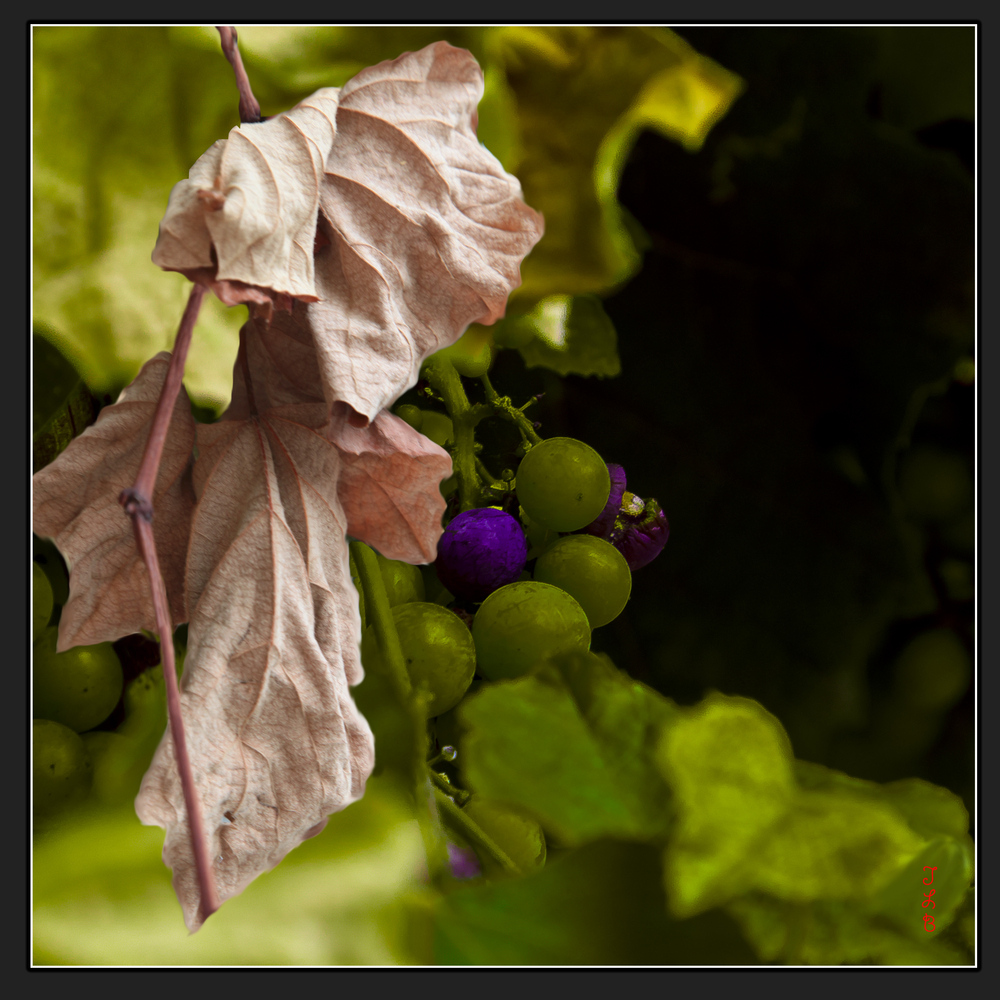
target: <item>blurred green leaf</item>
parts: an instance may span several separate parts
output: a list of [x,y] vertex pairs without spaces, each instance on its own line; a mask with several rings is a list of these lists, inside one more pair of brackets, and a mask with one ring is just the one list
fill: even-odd
[[650,759],[661,728],[676,711],[669,701],[615,668],[606,657],[582,653],[553,659],[525,678],[485,686],[461,705],[458,719],[467,728],[460,758],[463,777],[474,791],[528,810],[562,844],[578,844],[604,836],[654,838],[664,835],[671,811],[667,789]]
[[817,899],[858,898],[870,896],[883,887],[915,856],[924,844],[892,807],[878,802],[856,798],[844,793],[799,791],[786,814],[773,825],[747,859],[755,886],[778,898],[801,903]]
[[409,807],[392,783],[372,779],[363,799],[331,817],[324,832],[295,849],[275,870],[264,875],[218,911],[195,936],[186,932],[161,854],[163,830],[141,826],[130,807],[119,811],[98,811],[36,841],[33,868],[35,961],[47,964],[98,965],[389,965],[418,963],[424,959],[414,950],[411,909],[418,911],[428,890],[421,883],[422,843]]
[[924,940],[915,941],[891,926],[872,921],[864,908],[851,901],[826,901],[801,905],[787,903],[762,894],[751,894],[728,904],[725,909],[737,922],[763,962],[780,962],[790,965],[968,965],[968,957],[954,944],[927,933]]
[[659,853],[648,845],[601,840],[551,861],[539,874],[524,879],[464,886],[440,900],[435,913],[434,954],[437,965],[709,965],[754,964],[754,957],[729,917],[717,910],[682,922],[668,916],[659,875]]
[[32,431],[36,433],[64,401],[79,380],[79,376],[73,366],[50,341],[36,329],[32,337],[33,406]]
[[640,258],[617,203],[618,182],[629,151],[642,128],[652,128],[694,150],[699,148],[712,125],[724,114],[743,86],[737,76],[698,54],[677,35],[663,28],[598,28],[582,26],[537,27],[519,26],[498,28],[488,39],[491,51],[502,66],[517,103],[522,151],[515,164],[528,203],[545,215],[546,234],[522,266],[523,286],[514,295],[530,302],[554,294],[603,293],[623,283],[639,269]]
[[597,296],[551,296],[542,300],[529,313],[500,322],[529,326],[534,334],[533,339],[519,349],[527,367],[544,366],[564,376],[568,374],[614,376],[620,374],[621,367],[617,352],[617,338],[613,325]]
[[752,886],[760,842],[790,808],[795,795],[791,747],[779,722],[754,701],[715,694],[688,710],[665,731],[656,758],[675,797],[678,818],[665,858],[665,875],[672,912],[681,917],[705,911]]
[[658,759],[675,796],[678,822],[665,856],[665,873],[672,912],[680,916],[695,914],[756,888],[792,904],[843,898],[868,899],[885,887],[927,843],[892,805],[851,787],[853,780],[821,790],[800,788],[795,781],[790,744],[779,722],[754,701],[713,694],[664,731]]
[[[871,913],[885,915],[911,937],[921,941],[944,930],[950,925],[970,888],[972,876],[972,847],[955,838],[939,837],[932,841],[886,886],[869,903],[868,908]],[[925,914],[934,917],[934,932],[928,932],[923,920]],[[934,903],[933,907],[922,905],[928,900]],[[933,890],[933,897],[925,895]]]
[[[37,26],[33,29],[34,317],[97,394],[118,390],[134,377],[142,363],[159,350],[171,347],[191,284],[182,275],[162,272],[149,259],[170,190],[204,151],[238,122],[232,71],[219,53],[217,34],[212,28],[162,27]],[[206,303],[190,353],[186,382],[192,397],[219,407],[229,398],[237,332],[246,310],[226,310],[213,300]]]

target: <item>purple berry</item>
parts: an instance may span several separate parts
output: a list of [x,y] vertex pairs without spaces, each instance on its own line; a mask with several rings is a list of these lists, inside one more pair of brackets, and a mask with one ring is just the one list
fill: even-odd
[[608,540],[621,552],[633,572],[651,562],[663,549],[669,536],[669,524],[663,510],[655,499],[645,501],[625,489],[627,477],[622,466],[608,463],[608,468],[611,479],[611,492],[605,509],[595,520],[581,531]]
[[611,485],[609,497],[603,511],[591,524],[582,529],[584,533],[606,538],[612,529],[621,504],[626,485],[626,476],[624,468],[620,464],[606,463],[610,477]]
[[513,516],[495,508],[474,508],[458,514],[444,530],[438,545],[438,554],[435,567],[439,580],[455,597],[474,602],[482,601],[495,590],[518,579],[525,566],[527,554],[527,542],[521,525]]
[[481,866],[475,853],[471,848],[461,847],[448,841],[447,848],[452,875],[458,879],[464,879],[476,877],[481,874]]
[[650,563],[663,549],[669,537],[670,530],[667,518],[656,499],[644,501],[630,493],[626,492],[623,497],[620,513],[617,517],[609,540],[616,546],[625,558],[632,572]]

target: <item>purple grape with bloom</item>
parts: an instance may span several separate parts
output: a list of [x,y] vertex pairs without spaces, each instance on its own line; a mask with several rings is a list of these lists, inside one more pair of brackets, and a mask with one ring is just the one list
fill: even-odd
[[527,554],[527,542],[522,527],[516,518],[496,508],[474,508],[458,514],[444,530],[438,545],[438,555],[434,565],[438,577],[444,586],[458,598],[475,602],[482,601],[495,590],[518,579],[525,566]]
[[632,572],[648,564],[661,553],[669,537],[669,524],[666,516],[656,499],[644,501],[626,489],[626,476],[622,465],[607,463],[612,485],[607,505],[600,515],[581,531],[607,540],[621,552]]

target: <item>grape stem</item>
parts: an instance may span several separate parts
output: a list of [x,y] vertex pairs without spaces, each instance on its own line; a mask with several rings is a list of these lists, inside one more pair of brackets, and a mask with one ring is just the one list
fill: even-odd
[[444,401],[453,426],[454,439],[453,464],[459,492],[459,510],[464,511],[478,506],[483,488],[476,465],[474,431],[477,424],[487,413],[471,406],[458,374],[451,360],[445,357],[434,356],[425,364],[424,373],[433,389],[440,394]]
[[483,385],[488,403],[497,414],[514,423],[517,427],[525,443],[530,445],[539,444],[542,439],[537,433],[534,423],[527,418],[523,411],[539,397],[534,397],[521,408],[514,407],[510,397],[501,397],[493,387],[487,375],[483,374],[480,379]]
[[366,616],[374,631],[382,661],[388,670],[389,680],[397,699],[409,715],[414,737],[414,788],[418,821],[426,853],[429,872],[433,881],[439,881],[448,870],[448,855],[440,818],[431,797],[431,782],[425,771],[424,762],[427,756],[427,729],[421,691],[415,691],[409,677],[385,586],[374,551],[360,540],[350,541],[350,550],[355,562],[365,601]]
[[162,667],[166,691],[169,726],[184,798],[200,893],[200,917],[203,922],[221,906],[216,891],[210,853],[203,823],[200,800],[187,749],[176,673],[172,626],[166,588],[159,565],[152,522],[153,516],[152,496],[174,407],[182,385],[184,368],[193,330],[205,292],[204,285],[194,283],[183,315],[138,472],[133,485],[120,493],[119,501],[132,522],[138,548],[149,575],[155,619],[160,641]]
[[434,787],[433,792],[444,822],[456,833],[470,844],[477,851],[490,857],[507,872],[513,875],[524,874],[521,869],[485,831],[454,802],[452,798],[438,787]]

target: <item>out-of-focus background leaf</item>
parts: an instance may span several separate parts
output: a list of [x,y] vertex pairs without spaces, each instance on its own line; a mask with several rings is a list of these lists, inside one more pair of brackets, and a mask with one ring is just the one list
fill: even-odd
[[427,891],[422,881],[423,845],[409,806],[392,784],[372,778],[363,798],[336,817],[320,835],[300,845],[279,867],[257,879],[243,894],[228,902],[197,935],[189,935],[178,916],[177,901],[161,858],[163,830],[139,825],[132,808],[68,815],[63,826],[36,839],[34,862],[34,962],[41,965],[382,965],[419,964],[428,960]]

